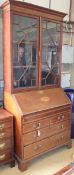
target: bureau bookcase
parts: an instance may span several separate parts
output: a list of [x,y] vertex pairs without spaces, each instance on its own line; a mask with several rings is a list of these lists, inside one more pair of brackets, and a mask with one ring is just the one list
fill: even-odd
[[54,149],[61,146],[66,145],[70,148],[71,146],[71,136],[70,138],[71,130],[71,104],[63,89],[60,87],[61,71],[61,57],[62,35],[62,22],[65,15],[64,13],[59,12],[27,3],[18,1],[7,1],[2,5],[3,17],[3,44],[4,66],[4,107],[10,112],[14,115],[15,129],[15,155],[18,161],[18,166],[21,171],[26,170],[30,161],[36,157]]

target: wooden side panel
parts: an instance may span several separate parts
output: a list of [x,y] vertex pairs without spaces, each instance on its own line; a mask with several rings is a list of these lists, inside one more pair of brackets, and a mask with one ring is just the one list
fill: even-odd
[[21,108],[19,107],[18,103],[15,98],[14,95],[13,95],[9,93],[4,91],[4,108],[6,109],[14,115],[17,116],[21,116],[22,114]]
[[22,148],[23,150],[22,145],[22,126],[21,121],[22,123],[22,116],[21,118],[22,112],[19,106],[18,105],[18,104],[14,96],[14,95],[11,94],[7,92],[4,92],[4,108],[10,112],[14,115],[14,123],[15,137],[15,152],[17,155],[18,156],[21,158],[23,155],[23,153]]
[[7,91],[11,92],[11,33],[10,20],[11,16],[10,18],[10,12],[9,11],[5,11],[5,13],[3,10],[3,50],[4,64],[4,89]]

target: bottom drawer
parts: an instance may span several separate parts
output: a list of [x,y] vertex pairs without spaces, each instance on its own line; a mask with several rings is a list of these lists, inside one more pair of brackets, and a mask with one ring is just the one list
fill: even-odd
[[6,151],[2,151],[4,152],[0,153],[0,163],[5,163],[9,161],[12,157],[12,150],[8,150]]
[[49,143],[49,139],[45,139],[43,140],[38,142],[25,147],[24,148],[24,159],[28,159],[40,153],[46,151],[44,150],[48,150],[49,146],[48,141]]
[[24,159],[29,159],[33,157],[46,151],[62,145],[66,143],[70,140],[70,131],[65,131],[67,132],[63,132],[48,138],[35,143],[28,146],[25,146],[24,149]]

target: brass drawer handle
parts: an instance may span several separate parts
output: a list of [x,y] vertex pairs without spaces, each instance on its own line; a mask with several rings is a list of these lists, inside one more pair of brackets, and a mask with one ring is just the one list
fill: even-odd
[[60,117],[63,119],[66,117],[63,115]]
[[0,124],[0,130],[4,129],[5,124]]
[[38,146],[35,146],[34,149],[35,152],[38,148]]
[[61,140],[62,139],[65,137],[61,136]]
[[61,126],[58,126],[58,129],[63,129],[64,127],[63,123]]
[[61,125],[62,130],[64,127],[64,125]]
[[38,137],[36,136],[38,135],[34,134],[34,138]]
[[59,121],[61,119],[59,115],[58,118]]
[[1,160],[5,159],[5,154],[1,155],[0,156],[0,160]]
[[0,138],[3,138],[5,134],[6,133],[0,133]]
[[3,144],[0,144],[0,149],[3,149],[5,147],[5,143],[1,143]]
[[42,147],[41,143],[39,146],[38,144],[35,148],[34,146],[34,151],[35,151]]
[[40,121],[39,123],[35,123],[33,124],[33,128],[38,128],[39,130],[41,123],[40,125]]
[[40,128],[40,124],[41,126],[40,122],[39,122],[37,127]]
[[38,129],[34,135],[34,138],[40,137],[41,135],[40,129],[39,131]]
[[43,146],[40,144],[39,147],[40,148]]
[[64,119],[65,117],[63,114],[62,116],[58,116],[58,120]]
[[36,128],[36,123],[34,123],[33,126],[33,128]]

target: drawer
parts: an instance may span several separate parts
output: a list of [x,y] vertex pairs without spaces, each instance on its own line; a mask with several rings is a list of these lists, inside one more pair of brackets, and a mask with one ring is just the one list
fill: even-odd
[[45,139],[41,141],[30,145],[25,147],[24,148],[24,159],[28,159],[43,152],[47,150],[48,150],[49,146],[48,143],[49,139]]
[[8,128],[12,128],[13,126],[13,121],[9,120],[8,122],[2,121],[0,121],[0,132],[3,131],[4,131]]
[[29,144],[40,140],[44,138],[48,137],[49,133],[49,129],[47,126],[46,128],[40,129],[38,129],[32,132],[24,134],[23,138],[23,142],[24,146]]
[[70,139],[70,131],[67,130],[67,131],[57,134],[51,137],[49,137],[49,147],[51,144],[51,148],[56,147],[60,145],[62,145],[69,141]]
[[65,131],[69,129],[70,131],[71,125],[71,121],[69,120],[65,121],[64,121],[60,123],[60,122],[56,125],[57,131],[58,133],[64,131],[65,129]]
[[24,146],[29,144],[40,140],[46,138],[55,134],[63,131],[66,130],[70,129],[70,120],[66,120],[68,121],[64,121],[60,123],[60,122],[53,125],[50,125],[45,128],[39,129],[36,130],[32,132],[26,133],[23,135],[23,142]]
[[49,127],[49,136],[53,135],[57,133],[59,134],[59,132],[62,132],[69,129],[70,131],[71,125],[70,126],[71,121],[69,120],[61,122],[60,122],[53,124],[55,125],[50,124]]
[[34,121],[29,123],[28,121],[28,123],[24,122],[23,127],[23,133],[25,133],[38,129],[45,127],[49,125],[49,121],[48,118],[44,118],[44,120],[42,117],[42,120]]
[[0,140],[4,138],[7,138],[13,136],[13,130],[10,128],[9,128],[4,131],[0,132]]
[[4,152],[0,153],[0,163],[5,163],[9,161],[12,157],[12,151],[10,150],[6,150],[8,151],[2,151]]
[[45,138],[49,136],[51,136],[58,133],[68,129],[70,129],[70,120],[68,120],[66,121],[60,122],[53,125],[49,125],[48,127],[40,129],[38,129],[32,132],[26,133],[23,135],[23,142],[24,146],[29,144],[40,140]]
[[32,158],[32,157],[42,153],[48,150],[50,150],[54,148],[62,145],[66,143],[70,140],[70,131],[65,131],[67,132],[63,132],[59,134],[55,135],[43,140],[32,144],[28,146],[25,146],[24,149],[24,159],[28,159]]
[[69,112],[62,112],[64,113],[60,113],[51,117],[49,117],[49,123],[50,125],[56,123],[56,122],[60,122],[66,120],[71,119],[71,113]]
[[68,112],[64,112],[58,113],[55,115],[51,115],[48,113],[45,119],[44,117],[43,119],[44,115],[43,116],[41,120],[35,120],[34,122],[34,120],[31,122],[26,122],[23,118],[23,133],[25,133],[38,129],[42,128],[55,123],[70,119],[71,118],[71,114],[69,110]]
[[0,154],[1,152],[1,151],[6,150],[12,147],[13,147],[13,142],[12,138],[8,138],[10,139],[5,139],[1,141],[0,142]]

